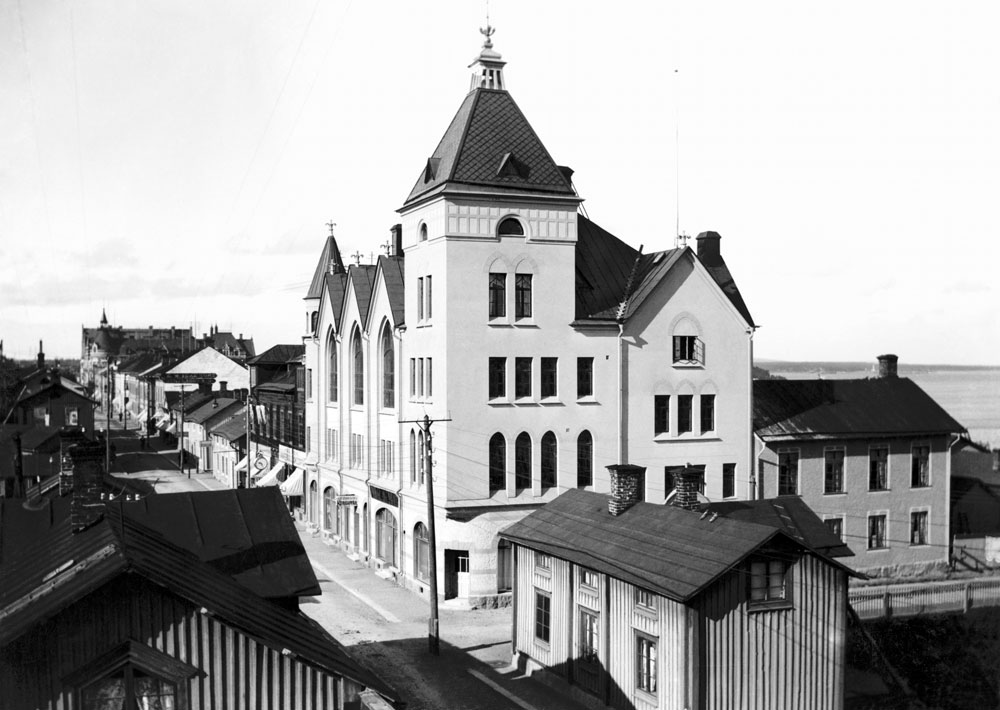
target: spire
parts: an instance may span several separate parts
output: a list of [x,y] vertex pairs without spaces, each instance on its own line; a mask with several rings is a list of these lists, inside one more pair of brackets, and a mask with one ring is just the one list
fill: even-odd
[[106,312],[104,308],[102,308],[102,316],[100,322],[100,326],[103,327],[107,327],[108,325],[108,321],[106,316]]
[[334,229],[337,225],[332,220],[326,224],[330,231],[328,239],[329,247],[329,254],[327,268],[330,274],[344,273],[345,271],[343,260],[338,247],[334,233]]
[[479,88],[501,90],[506,90],[502,70],[505,63],[501,58],[500,54],[494,50],[491,38],[496,31],[490,24],[487,15],[487,26],[479,30],[486,38],[480,53],[470,66],[473,70],[470,86],[470,91]]

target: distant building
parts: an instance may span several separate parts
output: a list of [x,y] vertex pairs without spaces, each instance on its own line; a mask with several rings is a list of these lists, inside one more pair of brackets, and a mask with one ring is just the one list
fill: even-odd
[[[399,703],[398,695],[349,657],[341,645],[298,610],[298,596],[319,593],[318,583],[280,497],[270,490],[250,490],[152,496],[137,502],[103,502],[96,497],[101,451],[76,451],[73,495],[28,508],[17,501],[0,503],[0,638],[0,707],[104,708],[109,707],[207,708],[230,707],[348,709]],[[283,554],[269,552],[277,544]]]
[[798,499],[722,503],[699,509],[695,482],[683,480],[693,468],[678,474],[680,507],[636,502],[642,468],[630,466],[612,466],[610,496],[571,489],[500,533],[512,544],[514,565],[513,648],[515,664],[562,678],[582,700],[594,707],[680,709],[684,708],[781,710],[838,709],[844,706],[848,577],[853,573],[833,556],[850,553]]
[[762,496],[800,496],[857,554],[848,564],[873,576],[895,576],[947,565],[949,557],[949,498],[952,459],[949,448],[965,429],[910,379],[897,377],[896,355],[880,356],[880,377],[867,379],[787,380],[759,380],[754,382],[754,426],[757,442],[758,478]]

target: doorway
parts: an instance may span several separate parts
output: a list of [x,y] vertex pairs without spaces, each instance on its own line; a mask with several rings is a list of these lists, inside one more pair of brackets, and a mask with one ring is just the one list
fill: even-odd
[[469,554],[468,550],[455,550],[445,549],[445,573],[444,577],[445,587],[445,599],[460,598],[468,598],[470,589]]

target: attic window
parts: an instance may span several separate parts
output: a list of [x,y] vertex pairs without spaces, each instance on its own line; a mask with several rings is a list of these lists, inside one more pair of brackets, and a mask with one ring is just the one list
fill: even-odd
[[516,158],[511,152],[507,152],[502,157],[496,173],[498,177],[515,177],[523,179],[527,179],[531,169],[525,164]]
[[524,228],[520,221],[514,217],[507,217],[500,222],[497,229],[497,233],[499,237],[508,236],[524,236]]
[[425,184],[435,179],[440,162],[440,158],[428,158],[425,168],[424,177]]

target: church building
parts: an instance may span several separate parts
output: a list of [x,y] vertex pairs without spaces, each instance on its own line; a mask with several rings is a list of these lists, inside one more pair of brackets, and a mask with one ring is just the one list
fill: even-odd
[[[421,593],[427,593],[429,566],[426,489],[433,480],[439,594],[475,605],[506,601],[512,583],[510,547],[497,532],[570,489],[609,493],[608,465],[627,463],[645,468],[642,499],[662,504],[672,495],[674,471],[691,466],[703,471],[703,496],[711,500],[752,498],[751,377],[753,321],[721,254],[719,234],[702,232],[696,246],[643,253],[582,215],[572,170],[555,162],[509,93],[490,27],[474,65],[471,88],[400,208],[391,251],[371,265],[344,265],[334,235],[328,236],[306,298],[307,429],[309,437],[304,503],[310,520],[327,539]],[[664,233],[658,239],[673,245],[675,235]]]

